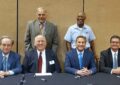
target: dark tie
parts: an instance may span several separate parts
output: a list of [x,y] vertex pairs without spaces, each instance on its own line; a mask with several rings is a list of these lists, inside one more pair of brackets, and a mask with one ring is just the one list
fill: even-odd
[[42,69],[42,52],[40,52],[38,60],[38,72],[41,73]]
[[83,56],[81,51],[79,54],[79,61],[80,69],[84,68],[83,67]]

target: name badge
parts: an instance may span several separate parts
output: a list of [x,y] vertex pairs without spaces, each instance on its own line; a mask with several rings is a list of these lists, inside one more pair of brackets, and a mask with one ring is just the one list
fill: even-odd
[[55,64],[55,62],[56,61],[52,60],[50,61],[49,62],[50,66],[51,65]]

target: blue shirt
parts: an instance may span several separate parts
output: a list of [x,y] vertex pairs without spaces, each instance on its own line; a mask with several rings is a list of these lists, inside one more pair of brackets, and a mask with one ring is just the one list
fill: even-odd
[[81,28],[77,26],[79,25],[75,24],[71,26],[68,28],[67,34],[66,32],[64,39],[65,40],[71,43],[71,46],[72,48],[76,48],[76,38],[81,35],[86,37],[87,41],[86,44],[86,48],[89,48],[90,46],[90,41],[95,40],[96,37],[95,36],[91,28],[92,27],[87,26],[89,25],[83,24],[85,25]]

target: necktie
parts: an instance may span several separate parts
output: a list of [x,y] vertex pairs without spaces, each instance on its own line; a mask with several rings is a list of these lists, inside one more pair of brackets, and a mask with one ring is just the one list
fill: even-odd
[[41,51],[38,59],[38,72],[41,73],[42,69],[42,53]]
[[7,58],[8,57],[4,56],[3,61],[3,70],[6,71],[7,71]]
[[113,68],[117,68],[118,66],[117,55],[116,51],[114,54],[113,61]]
[[44,28],[43,30],[44,26],[43,23],[40,23],[40,34],[44,35]]
[[83,56],[81,51],[79,54],[79,61],[80,69],[84,68],[83,67]]

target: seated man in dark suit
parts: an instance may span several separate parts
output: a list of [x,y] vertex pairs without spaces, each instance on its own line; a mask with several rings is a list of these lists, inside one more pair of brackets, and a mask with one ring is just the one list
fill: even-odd
[[0,55],[0,78],[4,78],[5,76],[17,74],[21,72],[22,70],[20,62],[20,58],[18,54],[12,51],[11,50],[14,43],[14,42],[10,37],[6,36],[2,36],[0,40],[0,48],[1,46]]
[[100,57],[100,61],[99,63],[100,67],[99,65],[100,68],[101,73],[102,72],[114,74],[120,74],[120,36],[114,35],[110,38],[110,48],[108,48],[108,49],[101,52]]
[[25,54],[24,63],[23,61],[23,66],[24,72],[35,73],[45,73],[49,72],[47,73],[59,72],[61,71],[59,63],[57,57],[54,52],[50,49],[46,49],[47,41],[46,43],[46,38],[42,35],[38,35],[35,37],[34,44],[35,48],[31,51],[29,51]]
[[82,76],[86,76],[92,74],[96,72],[96,67],[94,59],[94,55],[93,54],[89,49],[85,49],[86,43],[86,38],[83,36],[78,36],[76,39],[76,49],[73,49],[69,52],[67,52],[65,62],[65,72],[78,75]]

